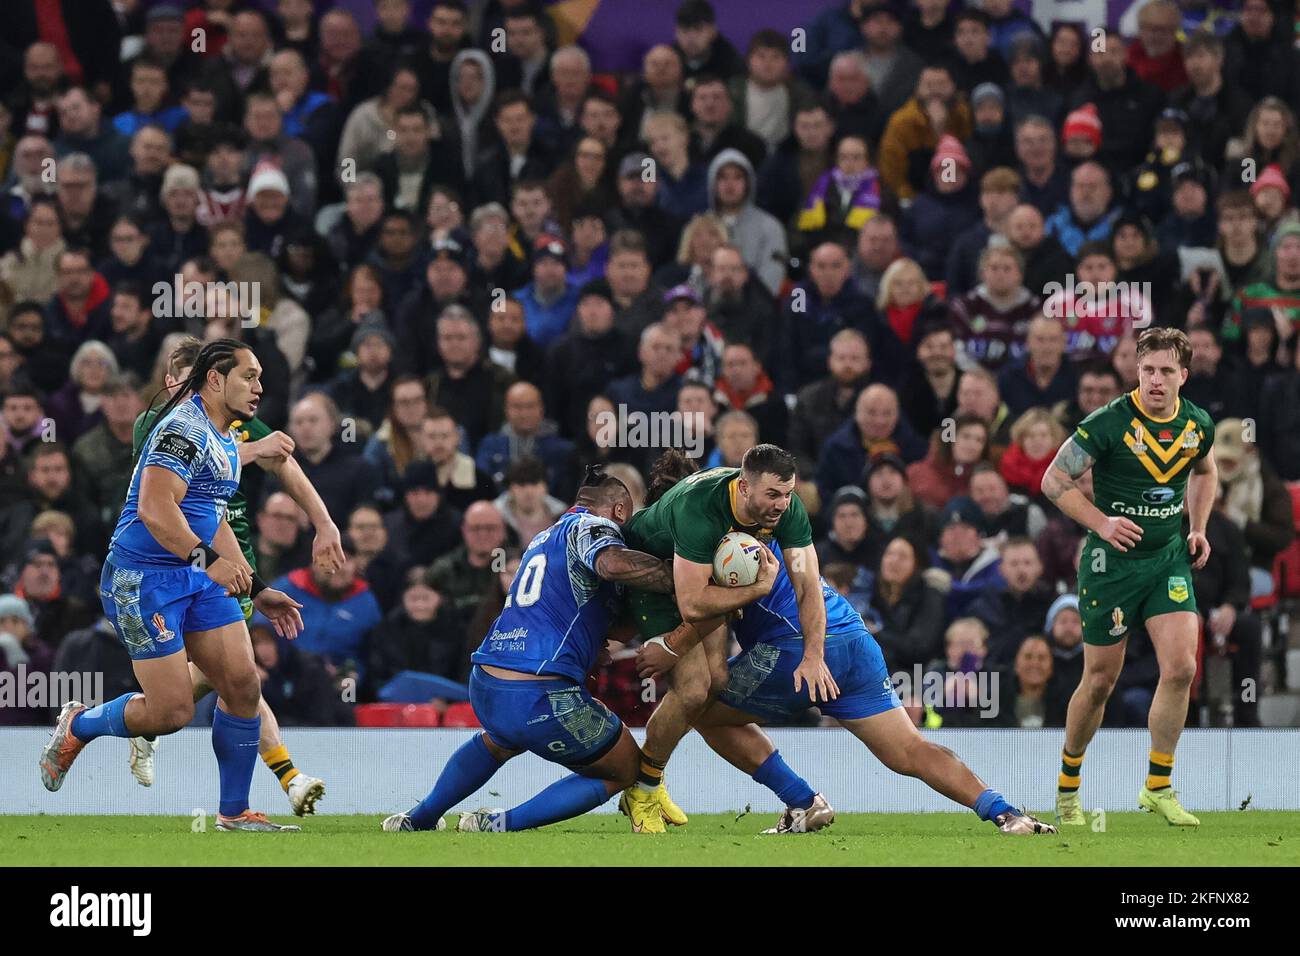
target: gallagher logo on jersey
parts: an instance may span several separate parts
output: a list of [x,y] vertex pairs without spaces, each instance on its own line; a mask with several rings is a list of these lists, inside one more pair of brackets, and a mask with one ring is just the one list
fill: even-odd
[[1144,501],[1150,504],[1157,505],[1165,504],[1169,502],[1175,497],[1176,493],[1173,489],[1167,486],[1157,486],[1145,489],[1142,493],[1142,497]]

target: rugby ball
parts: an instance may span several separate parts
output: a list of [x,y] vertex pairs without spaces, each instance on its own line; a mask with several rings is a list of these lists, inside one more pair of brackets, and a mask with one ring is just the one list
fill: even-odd
[[765,547],[754,537],[748,533],[732,531],[725,535],[717,547],[713,561],[713,579],[718,585],[726,587],[742,587],[752,584],[756,580],[760,564],[759,548]]

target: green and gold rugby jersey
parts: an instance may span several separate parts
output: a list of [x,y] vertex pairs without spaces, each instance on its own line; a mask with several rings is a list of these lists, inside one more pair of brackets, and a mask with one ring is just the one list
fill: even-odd
[[[1155,418],[1142,407],[1137,389],[1118,397],[1084,419],[1073,434],[1073,441],[1095,460],[1092,471],[1095,506],[1108,516],[1126,516],[1143,528],[1143,535],[1136,547],[1120,556],[1144,557],[1170,546],[1172,540],[1181,538],[1186,486],[1194,462],[1210,453],[1215,433],[1215,424],[1207,412],[1180,396],[1170,417]],[[1088,547],[1099,546],[1114,554],[1114,548],[1090,533]]]
[[627,546],[667,560],[677,554],[692,562],[711,565],[718,544],[723,536],[733,530],[746,532],[765,542],[775,538],[784,549],[803,547],[812,544],[810,523],[802,502],[795,496],[775,529],[764,529],[756,525],[745,525],[737,518],[736,505],[740,468],[719,467],[693,474],[679,481],[651,506],[635,514],[624,527]]
[[[247,512],[247,500],[242,490],[242,485],[231,497],[227,505],[226,518],[232,529],[243,553],[255,571],[257,567],[255,554],[252,544],[251,526]],[[147,409],[139,415],[133,427],[133,461],[138,461],[144,441],[156,420],[161,409]],[[271,433],[271,428],[255,417],[249,421],[232,423],[238,442],[258,441]]]

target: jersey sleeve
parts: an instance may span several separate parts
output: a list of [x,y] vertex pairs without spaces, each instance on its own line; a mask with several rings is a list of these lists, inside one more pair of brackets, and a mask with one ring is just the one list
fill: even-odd
[[572,551],[584,565],[595,575],[595,561],[600,552],[611,546],[626,546],[621,531],[618,525],[609,519],[593,515],[583,515],[570,531]]
[[255,442],[270,435],[272,431],[267,424],[255,417],[236,426],[234,430],[239,437],[241,442]]
[[714,525],[697,505],[692,504],[690,494],[677,497],[670,504],[666,518],[673,543],[674,553],[693,563],[711,565],[722,534],[717,534]]
[[1102,460],[1111,449],[1114,437],[1114,428],[1113,417],[1109,406],[1103,406],[1090,414],[1079,424],[1071,435],[1071,440],[1095,461]]
[[1216,426],[1212,417],[1201,409],[1201,413],[1198,417],[1198,424],[1203,434],[1196,458],[1198,460],[1206,457],[1212,448],[1216,434]]
[[201,457],[207,441],[207,430],[197,427],[180,416],[171,416],[167,422],[159,426],[147,441],[143,463],[144,467],[162,467],[179,476],[188,484],[193,478],[195,468]]
[[805,547],[812,544],[811,526],[806,510],[801,500],[796,496],[792,496],[790,505],[776,527],[774,537],[783,549]]

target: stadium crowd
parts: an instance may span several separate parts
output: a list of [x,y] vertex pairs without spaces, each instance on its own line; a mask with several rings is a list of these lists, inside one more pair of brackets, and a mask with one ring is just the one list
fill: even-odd
[[[762,29],[740,51],[720,33],[707,0],[685,0],[632,75],[599,74],[544,7],[525,0],[425,2],[374,0],[378,23],[365,35],[350,12],[303,0],[178,4],[114,0],[10,0],[0,51],[0,533],[0,666],[104,673],[106,699],[133,687],[129,659],[100,611],[97,575],[132,474],[132,424],[161,391],[171,351],[183,336],[242,338],[265,367],[259,418],[293,438],[296,456],[346,536],[347,566],[328,576],[310,565],[311,528],[291,498],[250,466],[245,478],[260,574],[304,603],[305,634],[288,644],[255,617],[251,629],[265,696],[284,724],[338,724],[402,670],[462,681],[517,566],[518,549],[566,508],[585,464],[605,462],[639,492],[657,451],[604,426],[674,411],[690,418],[701,466],[732,465],[757,441],[787,446],[799,457],[798,493],[814,517],[823,576],[859,607],[894,672],[1001,675],[1000,726],[1059,726],[1083,665],[1075,580],[1082,531],[1042,498],[1039,483],[1058,446],[1084,416],[1136,385],[1136,332],[1150,324],[1184,328],[1193,348],[1185,395],[1216,418],[1221,496],[1207,530],[1214,554],[1194,581],[1208,655],[1228,656],[1234,680],[1260,679],[1263,625],[1252,604],[1274,593],[1274,560],[1295,538],[1290,482],[1300,481],[1300,133],[1300,58],[1291,3],[1248,0],[1230,6],[1152,0],[1138,13],[1136,38],[1060,24],[1047,33],[1007,0],[810,3],[803,41]],[[1158,673],[1153,648],[1135,626],[1107,723],[1143,727]],[[608,704],[635,725],[650,712],[627,656],[592,677]],[[985,724],[975,708],[914,706],[917,721],[954,726]],[[50,712],[8,707],[0,723],[48,723]],[[1257,702],[1233,697],[1236,725],[1258,724]]]

